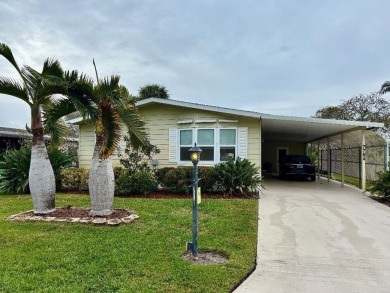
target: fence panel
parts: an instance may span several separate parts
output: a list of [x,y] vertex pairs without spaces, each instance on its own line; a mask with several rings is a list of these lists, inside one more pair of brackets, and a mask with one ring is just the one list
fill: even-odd
[[[387,161],[386,160],[386,146],[366,146],[366,179],[369,181],[373,181],[378,179],[378,173],[383,172],[386,168]],[[352,147],[350,148],[344,148],[344,175],[361,180],[361,147]],[[329,152],[330,156],[330,168],[329,172],[332,173],[341,175],[341,148],[331,149]],[[328,174],[328,154],[327,150],[323,149],[319,151],[318,167],[321,174]]]

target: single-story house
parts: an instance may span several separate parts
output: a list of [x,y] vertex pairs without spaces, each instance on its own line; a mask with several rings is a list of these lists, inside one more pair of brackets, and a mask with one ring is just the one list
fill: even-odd
[[[239,157],[246,158],[262,168],[262,172],[277,174],[279,157],[286,154],[305,154],[309,143],[313,143],[334,136],[355,131],[363,131],[362,145],[365,144],[364,133],[372,129],[383,127],[382,123],[351,121],[272,115],[249,111],[240,110],[168,99],[150,98],[137,102],[139,113],[147,124],[151,143],[159,148],[161,152],[155,156],[154,161],[157,168],[183,166],[191,165],[189,154],[188,150],[196,143],[202,150],[200,165],[208,166]],[[80,127],[79,148],[79,166],[89,168],[93,152],[95,140],[94,126],[86,121],[81,121],[80,117],[67,122],[77,123]],[[119,157],[113,154],[112,158],[114,166],[119,164]]]
[[31,138],[31,134],[28,133],[27,130],[23,129],[10,128],[6,127],[0,127],[0,152],[3,152],[9,149],[19,149],[21,146],[21,140],[28,138]]

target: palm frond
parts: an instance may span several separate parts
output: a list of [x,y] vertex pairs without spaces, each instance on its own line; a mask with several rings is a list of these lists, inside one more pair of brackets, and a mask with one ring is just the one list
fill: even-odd
[[85,119],[90,118],[96,121],[98,113],[96,105],[94,102],[93,89],[93,82],[91,78],[84,74],[79,75],[77,71],[73,71],[71,72],[67,71],[64,75],[68,90],[66,95],[70,101],[74,104],[75,110],[79,112],[83,117]]
[[100,149],[99,154],[99,159],[106,159],[114,152],[120,141],[121,135],[120,120],[120,116],[118,110],[113,108],[111,104],[106,101],[102,101],[99,105],[99,117],[96,126],[96,134],[103,137],[103,144]]
[[62,79],[64,72],[61,65],[59,61],[54,59],[48,58],[47,58],[44,63],[42,71],[41,75],[42,74],[43,76],[47,76],[56,77]]
[[14,58],[13,54],[11,50],[6,44],[2,43],[0,43],[0,55],[1,55],[9,61],[21,76],[21,71],[17,63]]
[[44,134],[52,136],[51,137],[51,147],[56,148],[61,145],[63,144],[64,140],[68,137],[70,133],[68,127],[67,127],[62,119],[58,119],[60,120],[50,121],[52,120],[46,120],[44,123]]
[[14,79],[5,77],[0,77],[0,93],[3,94],[10,95],[20,99],[29,104],[31,104],[30,103],[26,90],[23,85],[18,81]]
[[124,106],[126,107],[119,107],[118,110],[122,123],[126,126],[130,139],[132,147],[138,149],[142,145],[148,145],[148,138],[147,140],[148,135],[145,124],[141,117],[138,113],[135,107]]
[[104,79],[100,81],[100,83],[97,88],[98,94],[100,98],[100,100],[107,99],[118,99],[119,96],[120,98],[120,90],[121,86],[119,85],[120,77],[116,75],[114,75],[109,78],[110,77],[105,77]]
[[32,98],[36,95],[39,90],[40,87],[42,82],[41,74],[32,68],[28,66],[24,66],[21,70],[21,75],[27,87]]
[[42,105],[43,115],[43,120],[44,124],[51,124],[67,115],[68,115],[76,111],[76,109],[72,102],[68,99],[64,98],[62,98]]

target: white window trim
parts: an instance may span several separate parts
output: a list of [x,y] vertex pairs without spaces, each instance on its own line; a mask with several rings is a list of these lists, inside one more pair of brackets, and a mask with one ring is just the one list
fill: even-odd
[[[239,157],[238,156],[238,127],[200,127],[202,128],[194,127],[189,128],[184,128],[178,129],[177,150],[178,166],[192,166],[192,161],[180,161],[180,147],[187,147],[187,145],[180,145],[180,131],[185,130],[192,130],[192,138],[193,143],[197,142],[197,138],[198,130],[209,129],[214,130],[214,161],[205,161],[201,159],[198,166],[212,166],[221,162],[220,159],[220,147],[232,147],[232,145],[220,145],[220,130],[227,130],[232,129],[230,130],[235,130],[236,134],[234,149],[235,147],[235,158]],[[200,148],[202,146],[197,144]],[[189,148],[193,146],[192,144]]]

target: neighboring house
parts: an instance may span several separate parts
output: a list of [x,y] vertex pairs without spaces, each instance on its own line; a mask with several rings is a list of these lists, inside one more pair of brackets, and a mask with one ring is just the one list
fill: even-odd
[[[248,159],[269,173],[278,174],[278,157],[288,154],[305,154],[308,143],[323,139],[343,133],[382,127],[382,123],[322,119],[272,115],[255,112],[205,105],[174,100],[169,100],[154,98],[150,98],[137,102],[137,106],[142,117],[147,124],[151,143],[156,146],[162,151],[154,157],[158,162],[158,168],[166,167],[187,166],[191,165],[188,149],[196,143],[202,150],[200,165],[214,165],[220,162],[239,157]],[[79,155],[79,166],[89,168],[93,152],[95,140],[94,127],[86,121],[77,118],[67,122],[80,124]],[[112,156],[114,166],[119,164],[119,159],[117,155]]]
[[[4,127],[0,127],[0,153],[7,150],[20,149],[24,139],[31,139],[33,136],[24,129],[10,128]],[[60,148],[60,149],[65,150],[74,149],[78,147],[78,138],[68,138]],[[50,136],[45,135],[46,142],[50,142],[51,139]]]
[[3,152],[9,149],[19,149],[21,146],[21,140],[32,137],[33,136],[26,131],[27,130],[21,129],[2,127],[0,127],[0,152]]

